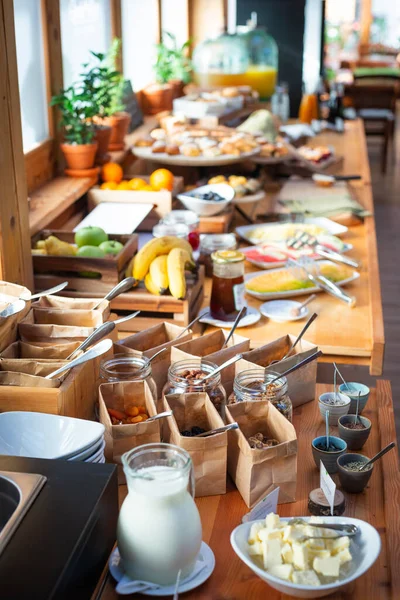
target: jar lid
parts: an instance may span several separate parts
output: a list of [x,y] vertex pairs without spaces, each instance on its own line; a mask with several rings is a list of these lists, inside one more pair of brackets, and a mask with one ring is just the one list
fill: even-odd
[[236,250],[221,250],[214,252],[211,256],[212,260],[218,264],[224,264],[242,262],[245,258],[244,254]]
[[236,248],[236,239],[235,234],[231,233],[225,234],[208,234],[201,236],[200,245],[200,251],[205,250],[210,254],[215,251],[220,250],[232,250]]

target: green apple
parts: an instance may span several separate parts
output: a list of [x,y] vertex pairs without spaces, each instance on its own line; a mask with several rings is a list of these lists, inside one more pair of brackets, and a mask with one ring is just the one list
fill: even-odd
[[76,256],[78,257],[97,258],[104,258],[105,256],[105,252],[100,247],[89,245],[84,245],[78,249]]
[[109,240],[109,241],[102,242],[99,246],[99,248],[103,250],[106,254],[107,255],[117,255],[123,249],[124,245],[121,243],[117,241],[113,240]]
[[75,242],[78,247],[89,246],[98,246],[102,243],[108,240],[108,235],[102,228],[94,226],[88,226],[80,229],[76,231],[75,236]]

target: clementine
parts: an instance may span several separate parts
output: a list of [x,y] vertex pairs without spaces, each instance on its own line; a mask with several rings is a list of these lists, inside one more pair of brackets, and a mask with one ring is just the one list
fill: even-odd
[[131,191],[131,187],[129,181],[125,181],[127,180],[120,182],[117,187],[118,190],[127,190]]
[[169,170],[161,168],[153,172],[150,176],[149,182],[152,188],[157,191],[164,189],[171,191],[173,189],[174,177],[172,173]]
[[129,181],[131,191],[132,190],[136,190],[134,191],[140,190],[145,186],[147,186],[148,185],[146,181],[144,179],[135,177]]
[[120,183],[123,177],[123,171],[121,166],[117,163],[110,162],[103,165],[101,172],[101,177],[104,182],[111,182]]
[[147,184],[139,189],[141,190],[139,191],[149,191],[153,192],[155,191],[153,187],[151,185]]
[[118,186],[116,182],[112,181],[108,181],[101,184],[101,189],[106,190],[116,190]]

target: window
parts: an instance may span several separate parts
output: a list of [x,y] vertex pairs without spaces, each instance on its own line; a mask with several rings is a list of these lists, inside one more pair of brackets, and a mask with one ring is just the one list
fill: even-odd
[[391,0],[372,0],[372,21],[370,33],[370,39],[371,43],[383,44],[384,46],[398,48],[400,44],[400,6],[398,2]]
[[173,34],[176,38],[178,46],[181,46],[188,38],[188,0],[162,0],[161,4],[162,26],[162,30]]
[[90,61],[90,51],[106,53],[111,43],[111,19],[110,0],[60,0],[61,37],[62,45],[64,87],[67,87],[77,80],[82,70],[81,64]]
[[19,88],[24,152],[30,151],[48,138],[49,132],[46,83],[42,25],[41,0],[14,0],[14,12],[16,43]]
[[123,56],[124,74],[125,78],[130,80],[134,91],[139,90],[155,80],[152,68],[155,58],[155,45],[158,41],[158,0],[122,0],[122,22]]

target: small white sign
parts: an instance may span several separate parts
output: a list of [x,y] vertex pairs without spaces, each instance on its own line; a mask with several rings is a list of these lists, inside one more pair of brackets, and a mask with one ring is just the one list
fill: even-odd
[[322,461],[320,461],[320,486],[330,506],[331,514],[333,516],[334,505],[334,501],[336,488],[336,484],[330,476],[325,467]]
[[253,507],[251,511],[245,515],[242,519],[242,523],[251,521],[264,519],[268,514],[277,512],[278,497],[280,489],[281,488],[277,487]]

